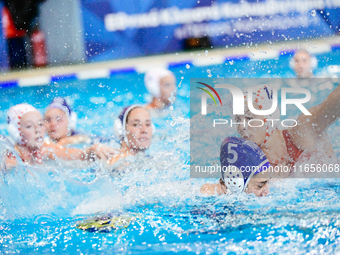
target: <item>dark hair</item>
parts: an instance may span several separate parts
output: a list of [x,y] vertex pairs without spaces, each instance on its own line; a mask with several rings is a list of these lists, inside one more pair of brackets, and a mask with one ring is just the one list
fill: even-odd
[[129,111],[126,118],[126,123],[128,123],[129,119],[129,117],[132,111],[139,108],[143,108],[139,106],[138,106],[134,108]]

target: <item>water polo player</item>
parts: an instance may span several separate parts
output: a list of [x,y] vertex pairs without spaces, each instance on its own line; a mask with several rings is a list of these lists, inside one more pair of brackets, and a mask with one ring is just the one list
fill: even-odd
[[77,159],[82,160],[88,159],[93,148],[88,148],[86,151],[78,149],[66,148],[60,145],[49,142],[44,142],[44,139],[46,131],[43,118],[39,111],[31,105],[25,103],[16,105],[10,108],[7,115],[8,131],[15,143],[14,147],[23,161],[29,164],[41,164],[45,155],[50,159],[54,159],[58,158],[66,160],[73,160]]
[[220,157],[222,177],[218,184],[204,184],[201,188],[201,193],[211,195],[219,194],[217,195],[240,193],[244,192],[248,194],[252,193],[259,197],[269,195],[269,178],[266,178],[264,174],[259,175],[259,173],[265,173],[270,165],[268,160],[263,152],[255,143],[241,138],[231,137],[226,137],[221,145],[220,153]]
[[77,116],[75,112],[71,110],[69,105],[64,98],[60,97],[56,97],[47,107],[44,115],[46,129],[49,137],[52,141],[60,145],[81,143],[86,142],[90,140],[89,136],[79,134],[76,130]]
[[290,61],[290,66],[294,71],[298,79],[299,78],[312,78],[314,75],[312,71],[316,69],[317,65],[317,61],[316,57],[310,54],[307,50],[303,49],[299,49],[294,55],[292,59]]
[[171,105],[170,97],[175,96],[176,88],[176,79],[173,73],[166,69],[161,68],[157,68],[149,71],[145,74],[145,85],[148,91],[153,97],[152,102],[148,104],[145,108],[148,110],[161,110],[166,108]]
[[[115,136],[119,139],[121,145],[120,149],[116,151],[115,155],[107,162],[112,165],[120,159],[135,155],[140,152],[144,151],[150,147],[152,139],[152,136],[154,132],[154,128],[149,112],[140,105],[132,105],[124,108],[117,119],[114,124],[114,132]],[[99,145],[96,149],[104,151],[108,148]]]
[[[235,116],[237,122],[247,122],[252,119],[260,119],[266,124],[261,127],[251,127],[248,125],[238,125],[237,130],[242,137],[255,143],[261,148],[272,165],[293,166],[297,162],[304,151],[307,152],[303,155],[313,155],[313,151],[317,149],[319,154],[321,150],[325,154],[327,158],[334,157],[332,144],[328,138],[326,131],[329,126],[340,117],[340,105],[338,99],[340,96],[340,87],[338,86],[322,103],[309,109],[310,115],[301,114],[297,120],[297,125],[283,130],[279,129],[266,119],[280,119],[279,109],[270,116],[262,116],[253,114],[245,105],[245,114]],[[272,106],[273,100],[268,95],[272,94],[272,88],[268,85],[256,86],[253,90],[252,102],[255,109],[267,110]],[[245,95],[245,104],[249,95]]]

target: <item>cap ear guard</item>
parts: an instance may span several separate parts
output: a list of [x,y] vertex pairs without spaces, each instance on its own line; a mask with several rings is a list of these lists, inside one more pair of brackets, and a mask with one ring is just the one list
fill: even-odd
[[245,191],[250,181],[254,175],[261,172],[269,167],[269,162],[262,150],[254,143],[250,141],[246,140],[242,138],[232,137],[228,137],[221,143],[220,157],[222,178],[227,189],[236,194],[240,193]]
[[11,123],[9,123],[7,129],[9,134],[14,141],[15,143],[19,143],[20,145],[21,140],[21,136],[19,130]]
[[233,193],[241,193],[244,189],[245,185],[244,182],[244,177],[242,171],[236,166],[230,166],[223,175],[222,178],[228,190],[229,190]]
[[313,54],[311,61],[311,66],[313,70],[317,68],[318,63],[317,59]]
[[72,111],[70,116],[69,119],[69,125],[68,125],[70,130],[73,131],[77,130],[76,129],[77,121],[77,114],[73,111]]
[[116,137],[120,140],[124,139],[123,138],[123,126],[120,119],[118,118],[117,118],[114,123],[114,133],[115,137]]
[[156,79],[149,77],[146,76],[145,78],[145,82],[148,92],[153,96],[158,97],[160,96],[160,92],[159,83]]

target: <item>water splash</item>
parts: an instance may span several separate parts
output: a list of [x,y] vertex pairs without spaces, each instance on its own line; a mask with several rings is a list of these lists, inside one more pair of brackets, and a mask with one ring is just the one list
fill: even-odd
[[[68,176],[68,169],[64,167],[55,165],[49,166],[30,166],[23,163],[13,147],[4,136],[0,136],[0,154],[2,158],[5,152],[11,151],[17,157],[17,165],[13,168],[9,169],[2,159],[1,168],[2,175],[0,181],[0,195],[3,206],[6,212],[4,217],[12,219],[31,219],[39,215],[49,215],[52,217],[65,217],[78,214],[88,214],[100,211],[105,211],[119,207],[121,203],[121,196],[117,191],[110,178],[104,175],[99,175],[87,181],[78,181],[85,178],[75,178]],[[79,171],[78,176],[84,174]],[[91,172],[90,168],[87,172]]]

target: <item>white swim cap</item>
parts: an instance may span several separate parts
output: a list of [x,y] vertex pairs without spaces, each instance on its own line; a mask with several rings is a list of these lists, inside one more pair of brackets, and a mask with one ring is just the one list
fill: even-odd
[[311,63],[311,67],[313,71],[314,70],[317,68],[318,64],[317,58],[312,54],[305,49],[301,48],[302,49],[299,49],[295,52],[293,57],[290,58],[289,65],[292,70],[294,70],[295,61],[295,57],[298,53],[303,52],[308,54],[310,58]]
[[161,68],[156,68],[151,70],[146,73],[144,79],[145,85],[149,93],[153,96],[158,98],[159,96],[160,98],[160,81],[165,77],[171,75],[173,75],[173,73],[167,69]]
[[21,119],[23,115],[29,112],[35,112],[33,111],[39,112],[37,109],[30,105],[26,103],[22,103],[24,104],[19,104],[14,106],[10,108],[7,114],[8,131],[13,140],[18,144],[21,145],[24,143],[23,139],[21,136],[20,125]]

